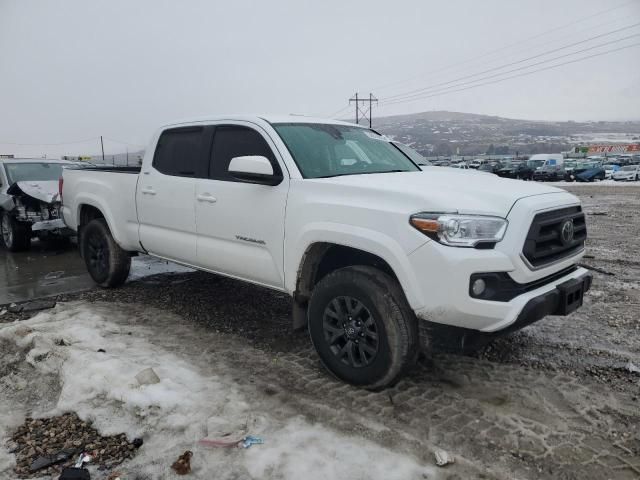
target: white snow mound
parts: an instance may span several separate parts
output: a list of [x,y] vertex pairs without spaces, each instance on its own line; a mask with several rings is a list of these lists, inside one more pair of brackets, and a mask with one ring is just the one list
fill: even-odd
[[[212,357],[195,365],[188,357],[171,352],[171,342],[182,342],[182,338],[167,339],[161,346],[148,340],[150,326],[137,325],[135,316],[127,306],[74,303],[58,306],[27,321],[0,326],[0,341],[12,342],[27,352],[26,359],[39,374],[59,375],[60,391],[54,407],[46,411],[28,411],[24,405],[12,404],[0,388],[0,400],[7,408],[0,410],[0,444],[4,443],[9,430],[22,421],[25,415],[48,416],[74,410],[83,419],[92,421],[102,434],[126,433],[129,438],[143,437],[145,442],[135,458],[122,466],[121,470],[149,475],[155,478],[174,478],[169,465],[185,450],[193,450],[191,478],[319,479],[375,479],[385,480],[434,477],[434,471],[421,465],[412,457],[388,450],[368,440],[343,435],[321,425],[311,425],[303,417],[277,418],[263,405],[259,393],[249,399],[241,392],[223,363]],[[199,445],[198,440],[224,431],[262,436],[265,443],[246,449],[216,449]],[[141,386],[135,379],[136,373],[151,367],[160,379],[159,383]],[[0,477],[10,472],[14,459],[0,448]],[[0,363],[4,360],[0,350]]]

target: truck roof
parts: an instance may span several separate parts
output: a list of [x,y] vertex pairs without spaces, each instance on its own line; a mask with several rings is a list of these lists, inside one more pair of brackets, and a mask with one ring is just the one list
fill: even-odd
[[[338,120],[300,115],[290,114],[227,114],[225,115],[210,115],[183,119],[164,125],[163,128],[185,124],[202,123],[217,121],[246,121],[259,123],[262,121],[272,124],[281,123],[313,123],[332,124],[350,126],[359,126],[355,124]],[[361,129],[367,127],[360,125]]]

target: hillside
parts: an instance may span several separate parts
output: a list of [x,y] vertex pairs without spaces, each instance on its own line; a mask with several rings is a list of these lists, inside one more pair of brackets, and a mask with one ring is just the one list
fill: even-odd
[[483,153],[510,154],[518,153],[527,154],[565,151],[574,146],[592,143],[631,143],[640,142],[640,121],[626,122],[576,122],[572,121],[558,122],[523,120],[484,115],[456,112],[433,111],[414,114],[374,118],[374,128],[398,140],[411,145],[425,155],[471,155]]

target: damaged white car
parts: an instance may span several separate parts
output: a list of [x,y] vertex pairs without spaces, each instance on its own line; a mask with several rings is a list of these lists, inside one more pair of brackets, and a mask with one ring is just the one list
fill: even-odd
[[59,193],[59,180],[62,176],[62,169],[68,166],[76,166],[73,162],[58,160],[34,159],[12,159],[0,159],[0,229],[2,242],[9,251],[19,251],[29,249],[32,238],[37,237],[43,240],[59,241],[75,234],[65,226],[59,214],[61,201]]

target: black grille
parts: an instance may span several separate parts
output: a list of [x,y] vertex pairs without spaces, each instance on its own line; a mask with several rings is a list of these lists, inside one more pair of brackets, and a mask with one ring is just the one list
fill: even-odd
[[[523,247],[523,254],[533,267],[538,267],[555,262],[565,257],[573,255],[584,248],[587,232],[584,214],[580,206],[576,206],[537,214],[534,218]],[[573,220],[573,239],[568,242],[562,238],[562,228],[567,220]]]

